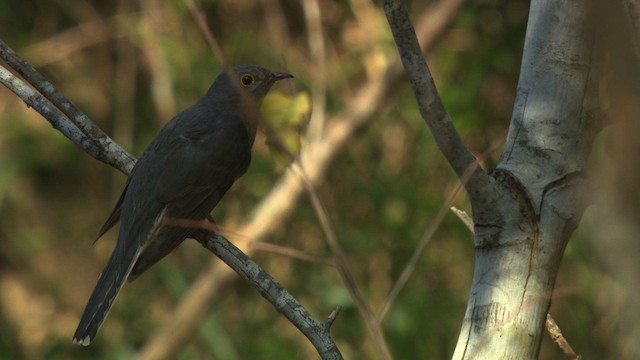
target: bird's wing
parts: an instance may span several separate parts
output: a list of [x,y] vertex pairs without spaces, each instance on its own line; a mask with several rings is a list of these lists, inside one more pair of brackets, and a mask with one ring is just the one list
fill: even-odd
[[[191,236],[196,231],[201,230],[196,228],[169,226],[163,226],[156,237],[143,251],[139,256],[129,276],[128,282],[134,280],[161,259],[172,251],[186,238]],[[208,214],[216,205],[227,191],[231,187],[232,183],[227,184],[229,185],[218,188],[195,209],[192,213],[185,215],[178,213],[180,212],[173,213],[169,210],[165,217],[171,217],[175,219],[186,218],[197,220],[204,219]]]
[[100,229],[93,243],[95,243],[100,238],[109,230],[120,220],[122,211],[122,206],[129,187],[129,182],[134,175],[138,171],[139,166],[134,166],[130,174],[126,184],[117,202],[112,211]]
[[128,183],[123,190],[118,200],[111,213],[105,222],[100,229],[98,234],[94,241],[94,243],[101,237],[120,220],[121,212],[121,207],[127,191]]
[[186,215],[195,209],[211,194],[217,189],[227,187],[247,170],[251,158],[249,142],[247,132],[239,121],[229,120],[213,129],[204,129],[194,126],[180,133],[179,139],[169,151],[161,171],[158,176],[155,189],[156,199],[161,203],[166,204],[178,209]]
[[[242,125],[236,126],[232,123],[208,131],[195,127],[182,132],[179,136],[180,141],[174,142],[158,175],[155,190],[155,195],[158,202],[165,205],[167,210],[164,218],[196,220],[204,220],[239,176],[246,171],[250,160],[250,148],[247,135]],[[164,225],[156,238],[146,244],[145,248],[138,258],[129,278],[130,282],[169,253],[197,229],[187,227],[169,226]]]

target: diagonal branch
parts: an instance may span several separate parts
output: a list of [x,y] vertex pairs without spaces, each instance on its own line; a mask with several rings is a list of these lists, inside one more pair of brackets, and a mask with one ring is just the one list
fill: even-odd
[[413,26],[406,8],[402,0],[384,0],[383,4],[385,13],[390,26],[405,70],[407,74],[416,97],[421,115],[429,127],[440,150],[449,162],[460,179],[467,177],[466,172],[471,171],[468,182],[464,184],[472,199],[478,198],[481,193],[480,189],[490,180],[484,172],[473,155],[461,139],[443,105],[424,57]]
[[228,240],[218,234],[214,233],[201,244],[214,253],[251,285],[310,340],[322,359],[342,359],[342,355],[329,332],[332,323],[339,311],[339,307],[336,308],[325,324],[314,319],[302,305],[273,278]]
[[580,360],[583,358],[575,352],[567,340],[564,336],[561,330],[554,319],[550,314],[547,314],[546,322],[545,324],[548,331],[552,339],[558,346],[569,360]]
[[[74,142],[85,150],[92,145],[87,145],[89,139],[97,150],[94,154],[90,153],[97,159],[112,166],[126,174],[129,174],[136,160],[124,149],[110,138],[52,84],[47,80],[29,64],[10,48],[7,44],[0,40],[0,57],[11,67],[33,86],[68,118],[88,139],[83,139],[79,142]],[[72,128],[71,124],[63,125],[68,128]],[[24,97],[23,100],[28,101]]]
[[217,232],[217,226],[206,220],[197,221],[184,219],[165,218],[165,223],[172,226],[176,226],[200,229],[194,237],[200,244],[218,257],[253,287],[309,339],[316,349],[322,359],[341,360],[342,356],[337,346],[329,333],[330,327],[340,311],[340,307],[336,308],[328,318],[327,322],[322,323],[314,319],[309,313],[281,284],[238,248],[223,236]]
[[378,352],[383,359],[392,359],[392,356],[379,321],[376,321],[374,314],[359,288],[351,270],[350,270],[345,257],[334,230],[326,210],[304,168],[300,162],[294,163],[294,169],[298,171],[307,191],[317,217],[320,222],[328,244],[335,259],[337,269],[345,284],[345,286],[349,292],[364,320],[377,348]]
[[100,151],[97,145],[88,139],[84,133],[46,99],[39,93],[35,91],[23,81],[17,77],[3,66],[0,66],[0,82],[22,99],[27,105],[35,110],[51,123],[52,126],[94,158],[99,159]]

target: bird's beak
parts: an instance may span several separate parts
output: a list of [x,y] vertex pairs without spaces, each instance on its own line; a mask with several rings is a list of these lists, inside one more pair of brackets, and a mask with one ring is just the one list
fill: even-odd
[[276,81],[289,78],[293,78],[294,76],[288,73],[284,72],[272,72],[272,77],[273,81]]

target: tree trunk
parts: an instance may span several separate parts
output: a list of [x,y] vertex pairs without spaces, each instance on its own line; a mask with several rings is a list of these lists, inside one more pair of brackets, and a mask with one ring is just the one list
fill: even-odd
[[492,192],[483,194],[484,199],[471,197],[474,215],[476,260],[472,288],[457,346],[453,359],[534,359],[538,356],[546,318],[559,265],[570,236],[580,220],[586,205],[581,197],[587,186],[584,170],[592,142],[601,125],[596,121],[595,69],[592,65],[593,36],[589,29],[589,2],[579,1],[538,0],[531,3],[529,18],[517,95],[507,140],[500,163],[491,174],[494,180]]

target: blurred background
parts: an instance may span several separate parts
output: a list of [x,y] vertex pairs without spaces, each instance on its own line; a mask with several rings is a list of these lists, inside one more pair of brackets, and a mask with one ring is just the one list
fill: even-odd
[[[341,1],[237,0],[201,2],[208,23],[229,63],[254,63],[295,74],[293,82],[277,84],[266,104],[272,113],[296,103],[279,135],[310,150],[304,156],[324,159],[314,178],[360,292],[375,314],[379,311],[424,234],[459,183],[437,148],[418,112],[414,96],[404,76],[394,66],[397,52],[379,3],[366,0]],[[125,286],[96,340],[88,349],[72,345],[70,340],[89,295],[114,246],[116,230],[91,246],[96,234],[118,197],[127,177],[85,154],[3,86],[0,90],[0,359],[101,359],[148,358],[158,344],[167,344],[184,300],[198,297],[191,284],[212,282],[213,269],[223,268],[215,256],[189,240],[138,280]],[[0,38],[32,64],[117,142],[137,157],[169,118],[202,96],[221,69],[221,61],[212,54],[185,1],[49,1],[3,0],[0,4]],[[615,117],[627,119],[604,131],[594,146],[592,169],[596,183],[594,201],[603,206],[588,210],[567,248],[550,311],[574,349],[586,359],[629,359],[638,354],[638,274],[637,171],[624,160],[638,160],[638,146],[628,130],[637,108],[621,108]],[[518,76],[529,5],[525,0],[441,0],[409,4],[444,103],[470,148],[485,159],[485,169],[495,166],[508,127]],[[325,319],[336,305],[344,307],[331,331],[346,359],[378,359],[375,342],[335,267],[326,263],[332,256],[308,197],[300,191],[282,206],[263,201],[287,173],[282,157],[274,156],[262,134],[256,141],[251,169],[231,190],[212,214],[234,243],[258,237],[260,243],[248,247],[252,257],[299,299],[317,319]],[[395,359],[445,359],[452,356],[466,305],[474,263],[471,232],[449,211],[420,257],[414,272],[381,322],[388,346]],[[214,288],[189,335],[167,358],[184,359],[317,359],[317,354],[306,339],[251,288],[233,274],[225,274],[229,280]],[[562,353],[546,335],[541,350],[541,359],[563,359]],[[311,259],[282,254],[269,245],[298,249]],[[453,197],[453,205],[470,212],[464,192]],[[269,220],[259,232],[251,223],[258,217]],[[283,208],[275,217],[260,215]]]

